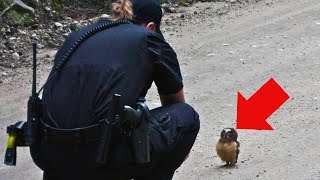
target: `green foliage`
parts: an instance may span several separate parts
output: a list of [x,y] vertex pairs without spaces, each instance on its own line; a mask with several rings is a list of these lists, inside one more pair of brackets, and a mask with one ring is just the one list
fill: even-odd
[[5,17],[10,17],[6,20],[8,20],[9,24],[19,24],[22,18],[22,16],[19,12],[14,10],[9,10],[11,11],[7,11],[5,15],[7,16]]
[[8,11],[6,15],[6,16],[10,17],[10,20],[8,20],[8,23],[14,25],[25,26],[30,24],[34,22],[34,17],[35,19],[34,15],[30,14],[20,13],[19,11],[11,10],[13,11]]
[[12,2],[11,0],[0,0],[0,14],[6,7],[7,9],[8,5],[9,7]]
[[21,17],[21,15],[16,11],[8,11],[7,14],[8,17],[10,17],[15,20],[19,20]]
[[187,4],[193,2],[189,0],[181,0],[179,1],[183,4]]
[[[34,22],[35,16],[34,14],[26,13],[25,12],[25,11],[14,6],[10,10],[5,12],[4,17],[6,17],[4,22],[10,25],[26,26]],[[0,0],[0,13],[5,9],[11,5],[12,1],[10,0]]]
[[65,0],[52,0],[52,9],[56,11],[61,11],[63,6],[63,1]]
[[36,17],[32,14],[27,14],[24,18],[23,16],[23,20],[21,21],[23,21],[23,25],[28,25],[33,23],[35,18]]

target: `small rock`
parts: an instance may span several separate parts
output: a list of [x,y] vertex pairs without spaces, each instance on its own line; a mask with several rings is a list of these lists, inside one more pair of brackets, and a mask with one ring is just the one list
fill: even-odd
[[4,44],[0,44],[0,49],[6,49],[6,46]]
[[26,31],[20,30],[19,29],[19,33],[22,35],[26,35],[28,33]]
[[48,12],[52,11],[50,10],[52,9],[48,6],[47,5],[44,9]]
[[182,14],[181,13],[180,18],[184,18],[185,16],[186,15]]
[[4,72],[3,71],[2,76],[8,76],[8,73]]
[[32,34],[30,38],[34,40],[38,40],[39,38],[38,39],[37,34]]
[[44,45],[40,43],[38,43],[37,46],[37,48],[42,49],[44,48]]
[[57,22],[55,22],[54,25],[56,28],[64,27],[63,26],[61,23]]
[[16,52],[12,54],[12,58],[15,60],[19,60],[20,59],[20,55]]
[[7,28],[6,31],[7,34],[10,34],[11,33],[11,29],[9,28]]
[[198,14],[197,10],[196,12],[195,10],[193,14]]
[[34,24],[30,27],[34,30],[39,29],[39,24]]
[[169,10],[171,13],[175,13],[176,12],[176,8],[172,7],[170,7]]
[[163,5],[162,10],[164,13],[162,14],[169,13],[175,13],[176,11],[176,9],[174,7],[164,6]]
[[209,57],[214,56],[217,54],[213,53],[210,53],[205,56]]
[[103,14],[99,17],[105,19],[106,19],[110,17],[111,16],[107,14]]
[[67,21],[72,21],[72,18],[67,16],[66,16],[63,18]]
[[63,37],[65,37],[66,38],[69,34],[69,32],[65,33],[64,32]]

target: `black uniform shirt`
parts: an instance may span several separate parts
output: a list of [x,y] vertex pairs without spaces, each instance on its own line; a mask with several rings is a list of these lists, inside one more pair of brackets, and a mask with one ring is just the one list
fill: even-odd
[[[177,93],[183,86],[179,64],[175,53],[168,43],[167,43],[156,33],[134,24],[123,24],[112,28],[104,30],[93,35],[84,41],[70,58],[59,73],[45,86],[43,96],[44,121],[52,126],[62,128],[74,128],[88,126],[94,124],[100,119],[105,118],[109,109],[112,96],[116,93],[122,95],[121,100],[121,105],[134,105],[138,97],[145,96],[153,81],[154,81],[158,89],[159,94],[166,94]],[[84,33],[97,26],[108,21],[100,21],[76,31],[70,34],[63,45],[57,53],[55,60],[55,66],[72,46]]]

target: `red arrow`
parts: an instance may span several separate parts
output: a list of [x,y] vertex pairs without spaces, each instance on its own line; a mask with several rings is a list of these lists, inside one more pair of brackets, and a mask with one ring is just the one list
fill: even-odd
[[267,130],[274,130],[266,121],[269,116],[274,112],[285,102],[289,99],[288,95],[276,82],[272,77],[268,82],[261,87],[254,95],[247,100],[242,96],[240,92],[238,92],[237,116],[237,120],[236,129],[246,129]]

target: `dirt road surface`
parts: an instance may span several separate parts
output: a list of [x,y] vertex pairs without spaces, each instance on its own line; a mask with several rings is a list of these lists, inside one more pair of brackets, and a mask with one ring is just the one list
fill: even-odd
[[[177,33],[165,33],[166,37],[177,52],[180,60],[185,86],[187,100],[199,113],[201,117],[201,130],[189,158],[177,171],[174,180],[253,179],[299,179],[320,180],[320,132],[319,128],[320,78],[320,0],[265,0],[249,6],[233,10],[222,16],[198,17],[190,23],[179,28]],[[289,94],[290,99],[267,120],[275,130],[269,131],[239,130],[239,140],[241,144],[239,160],[235,167],[225,168],[215,152],[214,147],[219,137],[220,131],[225,127],[235,127],[237,102],[237,92],[240,91],[247,99],[272,77]],[[6,141],[5,126],[25,117],[26,101],[30,91],[30,72],[25,72],[20,78],[0,85],[0,128],[0,151],[4,155]],[[33,164],[27,149],[19,148],[17,167],[11,167],[0,165],[0,179],[40,179],[41,171]],[[152,106],[159,105],[158,98],[153,87],[148,96],[148,103]],[[49,68],[45,68],[40,72],[42,83]],[[198,4],[198,9],[204,8],[212,4]],[[1,154],[0,162],[4,162]]]

